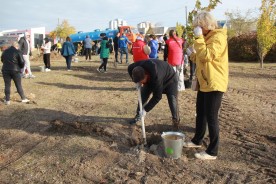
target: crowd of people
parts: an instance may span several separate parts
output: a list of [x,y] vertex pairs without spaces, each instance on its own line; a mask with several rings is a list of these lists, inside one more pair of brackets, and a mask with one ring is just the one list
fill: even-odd
[[[186,53],[195,64],[196,68],[196,75],[199,88],[197,92],[196,109],[196,119],[195,134],[191,141],[184,142],[184,147],[191,148],[197,148],[201,147],[207,127],[209,131],[209,144],[206,150],[201,152],[195,153],[196,158],[204,160],[212,160],[217,159],[219,143],[219,126],[218,117],[223,95],[226,92],[228,83],[228,58],[227,35],[226,30],[218,28],[217,21],[209,12],[203,11],[198,13],[193,22],[195,39],[192,45],[187,48]],[[178,96],[178,91],[182,91],[183,79],[181,72],[183,71],[182,65],[184,61],[183,46],[183,40],[178,38],[174,30],[170,30],[169,39],[165,38],[166,47],[164,54],[164,62],[156,59],[144,59],[129,65],[128,70],[130,76],[133,82],[140,86],[143,108],[142,112],[137,108],[135,118],[129,123],[135,124],[151,110],[155,107],[155,106],[162,98],[162,94],[166,94],[171,112],[172,116],[172,123],[175,129],[179,129],[180,119],[177,100]]]
[[[220,108],[223,95],[227,88],[228,82],[228,59],[227,38],[226,29],[219,29],[215,19],[209,12],[203,11],[198,13],[193,22],[194,30],[194,42],[183,52],[185,40],[178,36],[175,30],[169,30],[169,38],[166,34],[158,38],[152,34],[146,40],[143,33],[139,34],[135,42],[131,43],[124,33],[118,33],[112,41],[104,34],[100,34],[101,38],[100,45],[97,52],[101,58],[101,63],[97,71],[101,73],[106,73],[108,60],[112,50],[114,50],[115,58],[115,62],[119,63],[123,63],[123,55],[128,65],[128,72],[133,82],[140,86],[143,108],[141,113],[138,104],[135,117],[130,123],[135,124],[150,111],[151,111],[162,98],[162,94],[166,94],[172,118],[172,125],[175,130],[179,130],[180,126],[180,117],[178,103],[178,92],[185,90],[183,68],[186,53],[190,60],[195,63],[195,74],[198,80],[199,88],[197,92],[196,109],[196,117],[195,136],[189,141],[184,143],[184,147],[201,147],[207,126],[208,126],[210,142],[206,150],[195,154],[195,158],[206,160],[212,160],[217,158],[219,142],[219,130],[218,113]],[[30,101],[25,97],[21,83],[21,77],[30,78],[35,78],[31,71],[29,56],[31,55],[31,50],[29,40],[29,34],[26,32],[24,37],[21,38],[18,43],[14,42],[10,48],[4,51],[1,57],[3,64],[2,71],[5,84],[5,104],[10,105],[10,95],[11,79],[15,84],[23,103]],[[72,71],[71,68],[72,57],[79,52],[71,41],[69,36],[63,44],[58,46],[61,55],[65,58],[68,71]],[[51,71],[50,58],[51,41],[46,37],[42,46],[43,52],[43,60],[47,71]],[[83,42],[83,47],[85,51],[85,59],[91,61],[91,51],[94,44],[88,34]],[[132,47],[133,63],[129,64],[129,44]],[[158,54],[163,50],[163,59],[158,58]],[[117,57],[120,52],[120,58]]]

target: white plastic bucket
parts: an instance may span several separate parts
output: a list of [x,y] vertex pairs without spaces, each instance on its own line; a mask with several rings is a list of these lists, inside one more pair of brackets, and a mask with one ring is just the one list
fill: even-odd
[[43,72],[45,72],[45,66],[38,66],[40,67],[40,71]]
[[185,135],[183,133],[177,132],[163,132],[161,136],[162,138],[164,147],[164,151],[167,157],[170,158],[177,159],[181,157],[182,155],[182,153],[183,143],[185,139]]

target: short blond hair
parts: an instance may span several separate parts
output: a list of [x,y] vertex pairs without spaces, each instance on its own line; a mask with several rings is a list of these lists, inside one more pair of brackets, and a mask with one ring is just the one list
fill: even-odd
[[207,30],[213,30],[219,27],[218,26],[216,19],[213,16],[213,15],[206,11],[202,11],[198,13],[195,17],[193,21],[193,26],[195,27],[199,26]]
[[11,45],[14,47],[18,48],[19,46],[18,42],[16,41],[14,41],[14,43],[13,41]]

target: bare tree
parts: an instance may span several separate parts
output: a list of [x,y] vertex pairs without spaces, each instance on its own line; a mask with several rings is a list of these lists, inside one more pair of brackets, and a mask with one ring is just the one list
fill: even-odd
[[252,16],[253,12],[253,10],[247,10],[243,15],[239,9],[238,9],[231,12],[226,12],[225,15],[226,15],[228,24],[230,24],[230,27],[228,27],[228,37],[230,38],[234,36],[238,36],[253,30],[257,30],[256,29],[257,18],[256,18]]

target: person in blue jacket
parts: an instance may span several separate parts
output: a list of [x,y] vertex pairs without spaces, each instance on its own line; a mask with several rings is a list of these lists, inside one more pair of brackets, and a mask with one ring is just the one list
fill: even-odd
[[71,69],[71,64],[73,55],[75,55],[76,51],[75,53],[75,48],[72,42],[71,43],[71,39],[72,38],[68,37],[66,38],[66,42],[64,42],[61,50],[61,54],[65,57],[67,66],[67,70],[69,71],[73,71]]
[[158,41],[156,40],[156,36],[152,34],[148,37],[150,37],[150,40],[148,44],[149,45],[151,49],[151,53],[149,54],[149,58],[155,59],[158,58],[158,53],[157,55],[158,51]]
[[131,40],[130,42],[127,37],[126,38],[125,33],[122,33],[122,36],[120,37],[118,42],[120,54],[120,63],[121,65],[122,61],[123,54],[126,54],[126,62],[128,65],[128,45],[127,45],[128,43],[131,44]]
[[88,57],[90,62],[91,60],[91,55],[92,45],[92,41],[89,35],[86,35],[86,37],[84,41],[84,46],[86,55],[85,56],[87,62]]

